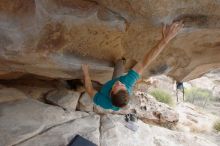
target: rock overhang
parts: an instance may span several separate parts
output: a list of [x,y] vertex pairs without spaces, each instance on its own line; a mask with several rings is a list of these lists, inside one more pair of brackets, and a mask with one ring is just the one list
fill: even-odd
[[161,38],[161,26],[178,20],[184,20],[185,26],[178,35],[146,70],[143,76],[147,77],[159,74],[166,74],[180,81],[186,81],[197,77],[213,69],[220,67],[220,60],[219,56],[220,50],[220,18],[220,1],[176,1],[163,1],[141,0],[137,1],[101,0],[90,1],[76,0],[72,1],[68,0],[40,0],[36,1],[32,0],[24,1],[16,0],[12,2],[6,1],[0,1],[0,28],[1,32],[0,37],[0,62],[2,77],[9,76],[14,73],[25,74],[29,73],[52,78],[59,78],[68,79],[81,77],[80,64],[85,63],[90,64],[92,71],[92,78],[103,82],[110,78],[113,70],[113,63],[119,58],[124,57],[128,60],[126,66],[128,70],[134,63],[142,58],[145,52],[149,50]]

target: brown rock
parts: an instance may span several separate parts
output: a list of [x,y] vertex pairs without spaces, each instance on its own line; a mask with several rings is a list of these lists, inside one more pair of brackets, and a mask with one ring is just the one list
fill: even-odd
[[220,23],[220,3],[217,1],[162,1],[138,0],[140,1],[100,0],[93,1],[75,0],[74,1],[68,0],[40,0],[36,1],[32,0],[20,0],[10,1],[4,0],[0,2],[0,65],[1,71],[9,73],[17,72],[27,74],[34,74],[51,78],[55,78],[72,79],[81,77],[81,64],[85,63],[89,64],[91,69],[92,79],[103,82],[111,78],[113,62],[124,56],[128,61],[127,68],[131,67],[132,63],[141,59],[146,51],[153,47],[157,41],[161,38],[161,29],[162,23],[169,23],[179,20],[183,20],[186,26],[180,33],[167,47],[145,72],[144,77],[160,74],[166,74],[178,80],[189,80],[197,77],[215,68],[220,67],[219,49]]
[[27,97],[24,93],[14,88],[1,87],[0,92],[0,103],[12,101],[17,100],[26,99]]

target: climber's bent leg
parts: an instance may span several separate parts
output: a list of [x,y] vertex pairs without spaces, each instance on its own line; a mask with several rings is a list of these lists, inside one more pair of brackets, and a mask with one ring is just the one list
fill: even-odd
[[125,59],[120,59],[116,61],[114,68],[114,70],[112,78],[113,79],[117,78],[123,75],[124,74],[125,66],[124,68],[125,64]]

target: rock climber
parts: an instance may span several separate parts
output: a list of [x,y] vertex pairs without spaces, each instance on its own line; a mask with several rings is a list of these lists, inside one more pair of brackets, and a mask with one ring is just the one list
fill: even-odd
[[89,73],[88,65],[84,64],[82,65],[82,69],[84,76],[84,83],[86,91],[91,98],[95,104],[105,109],[110,109],[116,111],[122,108],[126,107],[129,101],[129,96],[132,92],[132,88],[136,82],[140,77],[145,69],[149,66],[152,61],[156,59],[156,58],[165,47],[177,34],[181,29],[183,26],[183,22],[174,22],[170,25],[164,25],[162,31],[162,38],[151,50],[146,53],[143,59],[136,64],[133,68],[129,70],[127,74],[120,76],[105,83],[102,87],[100,91],[96,91],[93,86],[92,83]]

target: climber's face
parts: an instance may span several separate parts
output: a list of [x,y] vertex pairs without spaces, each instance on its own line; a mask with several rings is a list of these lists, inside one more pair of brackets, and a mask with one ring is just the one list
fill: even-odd
[[113,86],[111,91],[114,95],[115,94],[119,91],[122,90],[126,90],[126,86],[122,83],[120,81],[116,81]]

